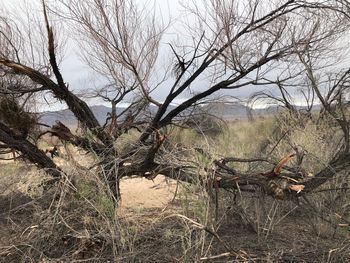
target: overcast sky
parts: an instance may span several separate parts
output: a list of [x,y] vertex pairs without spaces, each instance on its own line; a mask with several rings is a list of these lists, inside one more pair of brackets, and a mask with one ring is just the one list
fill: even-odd
[[[87,88],[92,88],[94,85],[99,86],[99,80],[95,75],[91,74],[91,70],[86,67],[78,55],[79,51],[77,45],[75,45],[73,41],[69,41],[66,50],[62,63],[60,66],[63,76],[66,82],[69,83],[69,87],[74,88],[75,91],[82,91]],[[177,20],[181,20],[183,15],[184,14],[179,11],[183,9],[179,3],[180,0],[155,0],[155,5],[157,6],[165,20],[170,18],[175,21]],[[245,98],[249,97],[256,89],[256,87],[244,87],[244,88],[229,92],[230,95]],[[10,7],[17,11],[17,7],[24,3],[25,0],[0,0],[0,6]],[[170,29],[164,37],[161,43],[161,48],[169,48],[168,44],[174,36],[174,32]],[[161,89],[154,93],[153,97],[159,100],[163,100],[167,94],[166,89]],[[191,87],[195,90],[206,86],[207,82],[197,82],[196,87]],[[62,106],[55,104],[52,109],[62,108]],[[101,104],[101,101],[92,101],[93,104]],[[40,12],[40,1],[37,1],[39,4],[37,11]],[[141,3],[143,3],[147,0],[137,0]],[[178,100],[185,99],[186,98],[184,96]],[[199,4],[203,0],[197,0]],[[259,89],[265,89],[263,87]],[[29,0],[34,1],[36,0]]]
[[[79,89],[83,89],[88,86],[95,85],[99,85],[99,80],[97,79],[95,74],[91,74],[91,70],[86,67],[78,55],[78,47],[72,42],[67,48],[68,53],[66,53],[65,58],[61,66],[62,73],[65,77],[66,81],[70,83],[71,86]],[[159,15],[163,16],[165,23],[170,19],[174,21],[179,19],[179,14],[181,10],[181,6],[178,0],[155,0],[155,5],[159,11]],[[165,54],[163,49],[170,49],[168,44],[174,36],[174,33],[170,30],[165,33],[161,42],[161,48],[160,57]],[[152,96],[156,99],[163,100],[168,93],[163,89],[158,89]],[[137,0],[136,3],[139,2],[142,4],[145,2],[153,2],[148,0]],[[161,67],[159,70],[162,71]],[[92,85],[92,80],[94,82]]]

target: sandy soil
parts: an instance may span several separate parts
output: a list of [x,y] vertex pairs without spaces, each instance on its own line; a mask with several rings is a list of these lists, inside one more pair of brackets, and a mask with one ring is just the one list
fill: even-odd
[[[126,178],[121,181],[121,187],[122,199],[121,208],[133,209],[146,208],[164,208],[174,197],[176,186],[176,181],[167,178],[161,175],[151,180],[144,178]],[[93,161],[89,155],[79,154],[77,150],[72,147],[70,154],[67,154],[66,150],[62,147],[60,149],[61,157],[56,157],[54,160],[59,166],[64,167],[66,164],[66,159],[70,158],[74,158],[75,162],[81,165],[88,166],[87,164]],[[14,163],[12,159],[7,161],[1,160],[0,163],[0,169],[2,164]],[[2,157],[13,157],[8,155]],[[14,164],[21,164],[19,161]]]
[[165,177],[160,175],[153,180],[149,180],[144,178],[129,178],[121,180],[121,191],[122,197],[121,208],[131,208],[135,209],[140,208],[163,208],[173,199],[176,187],[176,181],[167,179]]
[[[71,207],[69,211],[64,209],[65,204],[61,204],[62,209],[59,213],[62,217],[55,217],[55,209],[46,217],[51,200],[39,199],[35,202],[25,194],[26,189],[22,188],[28,180],[33,182],[35,174],[27,174],[27,167],[19,163],[15,165],[2,165],[0,161],[0,262],[24,262],[24,255],[33,262],[70,262],[78,256],[77,262],[107,262],[107,260],[86,261],[84,257],[99,258],[114,258],[109,239],[104,243],[90,243],[94,240],[87,233],[109,229],[94,226],[95,221],[82,221],[88,219],[93,215],[80,209],[75,212],[75,206]],[[220,214],[222,218],[217,232],[222,241],[216,242],[214,238],[211,242],[213,256],[227,252],[227,246],[231,247],[233,251],[242,251],[254,259],[248,262],[326,262],[349,262],[350,241],[348,231],[339,229],[336,236],[333,228],[326,226],[322,229],[318,226],[320,233],[315,233],[310,224],[315,224],[309,213],[304,209],[291,213],[281,223],[274,226],[273,231],[267,238],[262,230],[260,238],[240,212],[235,209],[224,207]],[[158,176],[153,181],[142,178],[127,178],[122,180],[121,184],[122,198],[121,207],[123,224],[126,236],[125,251],[121,254],[122,262],[183,262],[184,247],[189,251],[184,239],[197,242],[201,232],[173,217],[164,217],[160,211],[167,206],[173,198],[176,187],[176,181],[166,180],[165,176]],[[195,262],[196,254],[186,254],[189,258],[188,262]],[[73,237],[67,244],[61,237]],[[49,257],[49,261],[35,261],[42,257]],[[126,248],[130,243],[133,253]],[[216,262],[229,262],[225,258]],[[169,209],[177,206],[175,202]],[[187,253],[198,253],[194,250]],[[61,219],[66,223],[61,225]],[[66,204],[77,205],[73,202]],[[305,220],[306,216],[311,219]]]

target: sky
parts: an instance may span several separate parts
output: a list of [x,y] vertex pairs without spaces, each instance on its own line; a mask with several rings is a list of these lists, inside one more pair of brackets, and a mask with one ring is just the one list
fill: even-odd
[[[79,54],[79,48],[74,41],[68,38],[68,41],[65,46],[65,50],[63,58],[59,66],[64,80],[75,92],[80,93],[87,88],[92,88],[95,86],[100,86],[101,82],[98,77],[82,60]],[[180,0],[155,0],[154,2],[159,14],[164,17],[164,21],[174,20],[178,19],[181,7],[180,4]],[[26,1],[27,1],[31,4],[37,5],[36,11],[41,12],[41,5],[40,0],[0,0],[0,9],[2,5],[8,10],[12,10],[15,16],[21,13]],[[64,105],[60,105],[57,103],[52,103],[46,106],[44,102],[43,107],[44,110],[55,110],[67,107]],[[164,38],[160,44],[168,48],[167,43],[171,41],[174,33],[170,32],[164,35]],[[161,101],[165,98],[166,93],[159,89],[159,91],[153,94],[154,98]],[[86,102],[90,104],[106,104],[102,100],[90,99]],[[136,3],[144,4],[149,2],[152,3],[152,0],[136,0]],[[125,106],[129,103],[121,103],[120,106]],[[178,102],[180,102],[184,99],[179,99]],[[67,35],[69,35],[68,31]]]
[[[96,74],[89,69],[83,62],[78,54],[80,49],[73,42],[67,46],[67,53],[65,54],[65,58],[61,65],[61,69],[66,81],[69,82],[72,87],[79,89],[83,89],[87,86],[96,85],[98,86],[100,82],[96,78]],[[155,0],[155,5],[161,15],[164,19],[165,23],[170,19],[177,20],[181,11],[180,0]],[[169,49],[168,44],[173,36],[172,32],[165,33],[161,42],[161,47],[160,58],[162,55],[163,48]],[[164,90],[160,88],[153,95],[154,98],[161,101],[164,99],[167,94]],[[148,0],[137,0],[136,3],[140,2],[142,5],[146,2],[153,2]],[[93,104],[97,104],[104,103],[100,101],[92,100],[89,102]],[[161,71],[162,67],[158,70]],[[182,101],[181,98],[178,102]],[[125,105],[129,105],[126,102]]]
[[[79,48],[73,41],[68,40],[63,60],[60,67],[64,79],[74,91],[82,93],[86,88],[90,88],[101,85],[101,81],[82,61],[78,54],[79,52]],[[166,21],[169,17],[175,21],[181,20],[183,15],[180,1],[187,1],[185,0],[155,0],[155,4],[159,11]],[[257,90],[258,88],[250,86],[227,93],[233,97],[237,97],[244,100]],[[15,7],[15,9],[19,6],[24,3],[25,0],[0,0],[0,6],[3,5],[6,7]],[[168,44],[175,35],[171,29],[165,34],[161,44],[162,48],[169,48]],[[151,96],[160,101],[164,100],[164,99],[167,94],[166,89],[160,89]],[[60,105],[56,103],[42,107],[46,110],[56,110],[61,108],[65,108],[65,105]],[[197,87],[193,87],[193,90],[200,89],[200,86],[206,86],[209,84],[205,81],[197,82]],[[90,100],[89,104],[103,104],[103,102],[98,100]],[[175,101],[175,103],[180,103],[188,97],[182,96]],[[255,107],[262,107],[266,106],[266,103],[257,103]],[[294,102],[297,104],[302,104],[299,98],[297,96]],[[147,0],[139,0],[135,2],[145,3],[145,1],[152,2]],[[194,0],[199,3],[203,0]],[[165,85],[170,85],[170,83],[165,83]],[[159,72],[163,69],[159,68]],[[40,10],[40,5],[37,9]],[[176,26],[176,30],[179,31],[179,30]],[[162,53],[160,55],[162,59]]]

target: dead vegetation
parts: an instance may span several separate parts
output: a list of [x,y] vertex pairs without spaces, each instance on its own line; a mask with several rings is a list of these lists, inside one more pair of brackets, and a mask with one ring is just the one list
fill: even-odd
[[[350,26],[349,1],[247,1],[243,2],[211,0],[182,4],[186,17],[182,33],[163,50],[163,37],[173,25],[158,18],[159,14],[147,5],[140,6],[134,1],[67,0],[28,2],[24,11],[19,14],[17,4],[10,13],[4,4],[0,18],[0,152],[18,152],[23,159],[17,163],[0,163],[6,180],[0,186],[3,190],[1,208],[1,260],[17,262],[83,262],[148,262],[210,262],[309,261],[340,262],[349,260],[349,213],[350,127],[348,102],[350,71],[344,59],[349,49],[345,46]],[[266,99],[275,101],[284,108],[273,118],[225,125],[216,118],[201,113],[217,96],[253,86],[267,88],[253,95],[253,99]],[[123,198],[127,198],[128,190],[121,196],[121,185],[128,176],[155,181],[160,174],[176,186],[170,204],[150,209],[139,207],[123,211]],[[94,88],[78,90],[66,81],[60,63],[64,56],[64,43],[73,43],[80,47],[82,58],[101,82]],[[40,126],[30,108],[37,103],[48,103],[48,98],[58,104],[66,106],[80,123],[76,133],[62,121],[34,135]],[[86,101],[89,97],[112,104],[111,110],[101,124]],[[43,146],[45,136],[53,136],[63,151],[62,155],[50,159]],[[300,109],[294,105],[293,96],[299,91],[307,107]],[[137,195],[141,200],[149,198],[145,190]],[[66,27],[71,34],[68,42],[64,39]],[[129,105],[120,111],[121,104]],[[162,92],[163,100],[157,99]]]
[[[235,191],[216,188],[203,189],[200,184],[189,184],[157,178],[153,180],[127,179],[121,182],[122,201],[119,208],[114,207],[113,194],[109,194],[103,182],[98,177],[81,170],[87,157],[83,155],[79,157],[75,154],[76,148],[68,147],[68,152],[59,157],[55,158],[56,162],[63,162],[65,158],[75,158],[76,164],[68,168],[70,176],[61,181],[58,186],[47,191],[42,191],[41,176],[35,168],[32,176],[25,175],[28,166],[23,163],[1,164],[3,175],[2,189],[8,188],[1,197],[1,258],[6,262],[187,262],[343,262],[349,261],[350,244],[349,227],[349,207],[350,193],[345,185],[349,179],[340,174],[318,191],[295,199],[280,201],[265,195],[263,191]],[[272,150],[276,157],[293,143],[303,139],[307,152],[304,156],[308,173],[314,173],[324,168],[311,165],[318,152],[317,148],[312,149],[313,142],[300,134],[308,135],[312,126],[293,132],[282,140],[274,139],[273,128],[264,135],[270,134],[271,143],[266,148]],[[239,137],[241,146],[254,151],[255,143],[251,142],[250,137],[242,134],[244,125],[259,133],[264,122],[268,124],[271,119],[252,122],[232,124],[220,136],[224,138],[229,134],[234,133]],[[200,162],[200,168],[213,164],[198,152],[193,161]],[[243,166],[245,170],[255,169],[256,164],[250,162]],[[193,139],[183,137],[181,142],[193,145]],[[291,169],[296,160],[287,164],[287,169]],[[197,140],[198,146],[206,147],[201,140]],[[327,155],[318,155],[326,163]],[[328,140],[320,139],[320,143],[330,144]],[[198,171],[203,176],[207,171],[203,169]],[[326,134],[330,130],[322,129],[320,133]],[[217,149],[229,150],[218,144]],[[207,142],[211,146],[212,136]],[[265,137],[261,135],[261,144]],[[241,149],[237,143],[237,152]],[[265,167],[272,167],[268,162]]]
[[28,134],[33,134],[37,123],[37,118],[34,113],[30,114],[23,106],[19,105],[19,103],[14,97],[8,96],[1,96],[0,103],[0,120],[11,128],[18,137],[23,138],[27,138]]

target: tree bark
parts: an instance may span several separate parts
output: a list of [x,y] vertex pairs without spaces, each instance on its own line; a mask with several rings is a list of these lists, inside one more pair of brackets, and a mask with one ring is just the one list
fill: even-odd
[[4,143],[10,148],[14,149],[22,153],[23,157],[31,162],[37,166],[38,168],[43,169],[52,176],[57,179],[61,178],[62,174],[62,170],[41,150],[35,145],[31,143],[27,140],[22,138],[17,138],[14,132],[11,131],[7,126],[0,122],[0,140]]

